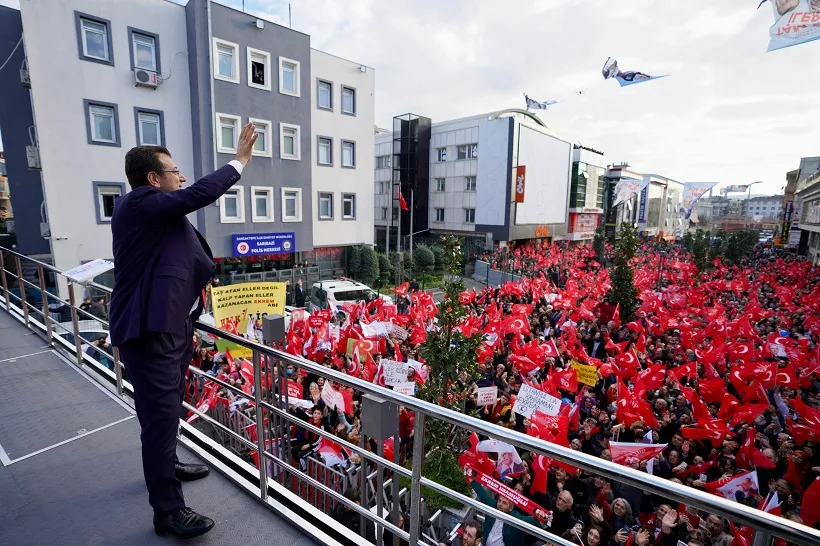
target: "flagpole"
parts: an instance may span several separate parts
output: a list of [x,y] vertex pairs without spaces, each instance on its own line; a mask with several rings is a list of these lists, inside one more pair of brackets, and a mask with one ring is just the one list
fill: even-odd
[[414,224],[413,220],[414,216],[414,190],[415,189],[411,188],[411,193],[410,216],[410,236],[409,245],[410,257],[412,261],[413,255],[413,236]]

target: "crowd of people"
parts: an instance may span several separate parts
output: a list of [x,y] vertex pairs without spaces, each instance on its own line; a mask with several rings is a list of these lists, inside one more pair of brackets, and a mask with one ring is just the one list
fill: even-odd
[[[459,301],[468,312],[458,329],[466,336],[484,336],[477,357],[479,375],[463,378],[467,412],[480,418],[564,446],[820,528],[820,285],[820,270],[789,255],[775,255],[758,249],[735,267],[716,260],[708,271],[698,271],[689,255],[678,247],[668,247],[665,268],[657,268],[655,243],[645,243],[632,261],[639,301],[633,316],[622,318],[622,309],[608,300],[612,281],[589,246],[524,245],[488,256],[490,263],[505,264],[522,276],[522,280],[462,293]],[[751,530],[631,486],[609,480],[537,454],[519,453],[509,445],[483,449],[481,440],[464,446],[460,460],[479,500],[500,510],[547,528],[550,532],[582,545],[669,545],[730,546],[751,543]],[[320,324],[292,319],[285,350],[366,380],[384,384],[383,359],[409,363],[407,381],[423,384],[435,363],[422,361],[420,347],[437,324],[437,308],[429,295],[405,285],[397,289],[395,306],[379,301],[337,308]],[[286,370],[290,394],[302,401],[291,411],[310,424],[358,445],[362,420],[360,396],[291,366]],[[462,525],[462,543],[511,546],[536,542],[518,529],[489,517]],[[334,465],[360,464],[357,456],[327,447],[315,433],[297,426],[290,451],[295,460],[332,453]],[[516,400],[526,385],[562,401],[557,415],[537,411],[527,416],[516,410]],[[516,491],[538,507],[536,518],[504,495],[492,495],[475,477],[482,473]],[[196,354],[195,363],[240,385],[248,379],[225,361],[218,364],[206,348]],[[400,410],[400,450],[412,446],[413,412]],[[479,406],[478,389],[497,388],[495,402]],[[279,396],[281,383],[276,376],[265,396]]]

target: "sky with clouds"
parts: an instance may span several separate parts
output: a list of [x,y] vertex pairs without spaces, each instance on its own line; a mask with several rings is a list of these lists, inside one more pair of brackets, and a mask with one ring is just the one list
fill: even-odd
[[[606,152],[608,162],[629,162],[637,171],[662,175],[682,181],[715,181],[723,185],[763,180],[754,193],[778,193],[785,184],[785,172],[797,168],[801,156],[820,156],[820,41],[766,54],[768,31],[774,20],[770,5],[756,10],[758,0],[732,0],[689,2],[678,0],[318,0],[245,0],[245,10],[287,26],[289,2],[292,9],[292,28],[310,34],[312,47],[376,68],[376,124],[390,128],[392,116],[412,111],[439,121],[524,105],[523,92],[535,99],[563,101],[538,115],[562,137]],[[667,78],[621,89],[614,80],[604,81],[599,70],[609,55],[617,59],[622,70],[637,70],[654,75],[669,74]],[[243,0],[218,0],[239,9]],[[0,0],[0,4],[14,4],[16,0]]]

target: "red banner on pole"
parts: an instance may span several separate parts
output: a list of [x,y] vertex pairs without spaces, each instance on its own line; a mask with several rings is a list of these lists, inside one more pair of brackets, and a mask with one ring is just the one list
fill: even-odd
[[515,168],[515,203],[523,203],[525,195],[526,171],[526,165],[522,165]]
[[534,517],[542,523],[546,523],[546,518],[550,512],[545,509],[528,498],[524,495],[489,476],[472,468],[468,467],[471,473],[470,477],[493,493],[504,497],[515,504],[517,508]]

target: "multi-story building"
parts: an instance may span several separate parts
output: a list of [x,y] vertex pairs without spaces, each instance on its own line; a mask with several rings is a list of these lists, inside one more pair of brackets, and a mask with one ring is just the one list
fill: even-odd
[[805,255],[816,265],[820,265],[820,157],[807,157],[801,159],[800,167],[795,178],[794,201],[794,209],[791,219],[792,228],[796,223],[800,233],[799,240],[796,241],[798,254]]
[[604,210],[606,160],[603,152],[590,148],[574,144],[572,175],[569,202],[569,215],[566,235],[555,235],[554,240],[586,241],[592,239],[596,230],[601,223]]
[[681,236],[683,227],[680,212],[684,183],[656,174],[642,174],[633,170],[628,164],[612,165],[607,170],[605,177],[609,185],[610,196],[608,198],[611,202],[617,183],[623,179],[649,181],[642,191],[613,208],[608,205],[607,224],[609,237],[613,235],[623,222],[633,223],[644,237],[655,237],[671,240]]
[[743,201],[743,216],[752,221],[770,221],[782,219],[783,215],[784,201],[784,194],[771,196],[756,196]]
[[724,196],[719,195],[715,196],[706,196],[699,199],[695,205],[695,209],[700,225],[707,226],[714,220],[727,216],[730,212],[731,200]]
[[[418,149],[429,152],[429,176],[418,180],[412,200],[416,207],[426,207],[417,214],[426,214],[428,225],[422,229],[426,236],[452,233],[489,244],[566,235],[572,160],[572,144],[558,137],[537,117],[526,111],[513,109],[431,124],[428,148],[419,142]],[[375,202],[376,238],[380,244],[389,225],[409,225],[400,215],[400,201],[395,186],[401,182],[401,195],[409,206],[412,199],[401,172],[402,166],[396,164],[396,142],[407,147],[407,138],[398,137],[395,128],[393,132],[376,136]],[[410,165],[418,159],[404,154],[401,161]]]
[[[208,241],[216,257],[232,257],[242,268],[250,255],[266,269],[289,268],[298,263],[339,266],[344,244],[372,244],[372,145],[374,118],[374,70],[310,48],[310,36],[208,0],[189,0],[185,6],[165,0],[56,0],[48,3],[22,0],[20,12],[0,7],[0,27],[6,28],[15,15],[19,19],[30,87],[0,103],[0,122],[6,143],[28,143],[28,128],[19,123],[6,127],[6,119],[27,105],[33,115],[43,181],[44,223],[52,262],[63,270],[98,257],[111,258],[110,222],[116,198],[129,191],[122,162],[126,151],[137,144],[169,147],[178,167],[192,181],[233,159],[242,125],[253,122],[259,135],[252,160],[239,183],[214,204],[189,217]],[[12,195],[25,202],[29,189]],[[26,156],[15,155],[16,169]],[[240,237],[252,244],[237,244]]]

